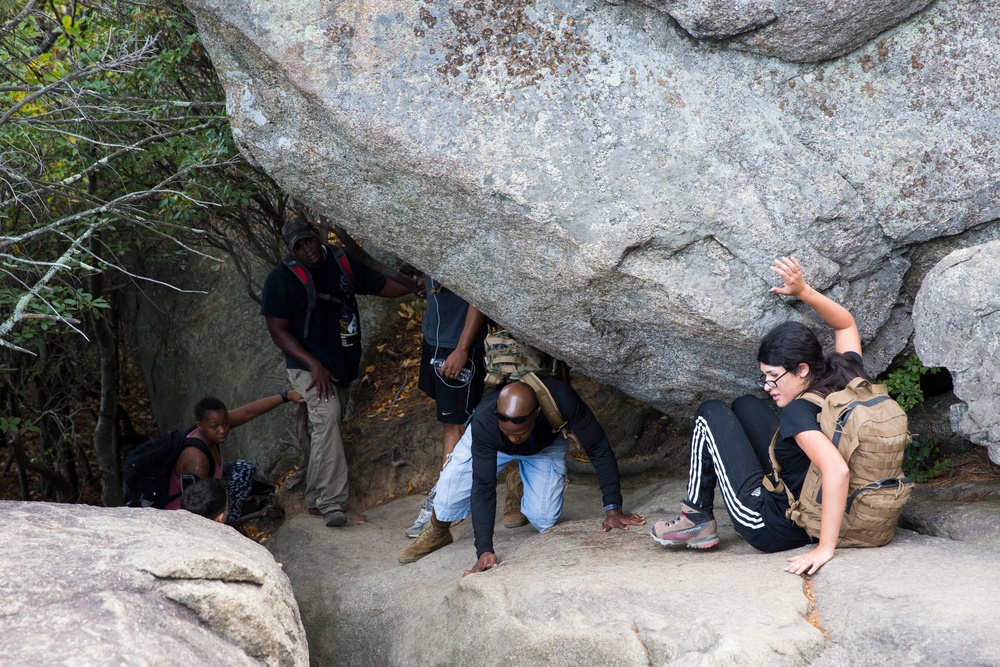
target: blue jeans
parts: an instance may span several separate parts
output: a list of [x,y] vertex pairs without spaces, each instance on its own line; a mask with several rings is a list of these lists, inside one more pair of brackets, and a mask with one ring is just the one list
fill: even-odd
[[[560,516],[563,508],[563,493],[566,481],[566,453],[569,445],[564,438],[558,437],[553,443],[538,453],[528,456],[512,456],[501,452],[497,453],[497,476],[511,460],[517,460],[524,487],[524,493],[521,504],[521,511],[537,530],[543,531],[553,526]],[[437,519],[444,522],[458,521],[467,517],[471,510],[470,501],[472,485],[472,426],[469,425],[447,461],[437,482],[434,509]]]

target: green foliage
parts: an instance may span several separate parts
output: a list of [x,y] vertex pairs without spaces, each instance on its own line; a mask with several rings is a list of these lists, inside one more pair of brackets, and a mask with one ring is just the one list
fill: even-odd
[[14,417],[0,416],[0,436],[9,432],[14,432],[25,433],[37,431],[37,427],[29,420],[18,417]]
[[[170,237],[182,240],[197,228],[219,229],[220,221],[252,215],[258,201],[272,199],[272,184],[240,160],[224,114],[224,95],[187,11],[178,0],[129,1],[115,0],[97,4],[56,1],[38,4],[16,27],[0,36],[0,273],[15,279],[0,281],[0,303],[15,304],[26,294],[33,306],[23,311],[0,311],[9,320],[0,323],[0,345],[37,336],[42,322],[68,324],[102,306],[79,291],[83,279],[97,271],[120,268],[114,259]],[[62,292],[48,290],[57,285],[69,291],[69,301],[61,300]]]
[[[105,370],[118,364],[118,383],[124,383],[120,365],[127,347],[120,337],[117,296],[144,280],[142,262],[149,257],[163,258],[174,252],[188,253],[193,239],[208,240],[231,252],[234,239],[254,250],[277,248],[285,199],[271,181],[241,160],[229,129],[222,88],[196,32],[194,21],[180,0],[103,0],[97,3],[51,0],[27,5],[24,18],[15,25],[0,19],[0,367],[0,421],[25,436],[8,441],[16,457],[0,449],[0,459],[32,462],[30,473],[43,475],[33,493],[42,498],[79,499],[82,486],[97,484],[92,465],[98,459],[104,489],[112,488],[120,465],[108,428],[95,435],[98,418],[119,428],[130,419],[116,420],[127,409],[118,398],[136,388],[107,387]],[[233,257],[238,269],[249,265],[247,258]]]
[[941,458],[936,438],[931,438],[926,440],[915,439],[906,450],[902,467],[905,475],[914,481],[920,483],[926,482],[943,475],[950,477],[954,472],[954,464],[949,458]]
[[915,353],[908,358],[898,367],[889,373],[885,383],[888,391],[904,411],[908,412],[916,405],[924,400],[924,396],[920,386],[920,378],[926,374],[936,374],[941,369],[925,367]]

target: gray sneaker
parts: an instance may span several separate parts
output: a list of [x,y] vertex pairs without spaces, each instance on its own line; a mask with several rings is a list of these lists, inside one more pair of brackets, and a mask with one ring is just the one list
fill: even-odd
[[669,521],[658,521],[651,528],[650,533],[653,540],[664,546],[675,546],[684,545],[691,548],[707,549],[716,546],[719,542],[716,520],[692,508],[682,504],[682,510],[679,516]]
[[421,509],[415,521],[405,532],[405,536],[412,539],[418,537],[422,531],[426,528],[429,523],[434,506],[434,500],[436,493],[436,486],[431,489],[426,498],[421,505]]
[[429,523],[432,512],[432,510],[425,507],[422,507],[415,521],[405,532],[405,536],[412,539],[418,537],[422,531],[426,528]]

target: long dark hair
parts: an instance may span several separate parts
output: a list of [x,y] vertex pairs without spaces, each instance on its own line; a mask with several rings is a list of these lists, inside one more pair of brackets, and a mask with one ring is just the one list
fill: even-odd
[[807,390],[824,397],[831,393],[845,388],[850,381],[859,376],[871,381],[871,378],[856,359],[837,352],[824,356],[821,343],[813,331],[808,327],[798,322],[790,321],[774,327],[762,338],[757,357],[759,363],[794,370],[803,362],[810,368],[811,380]]

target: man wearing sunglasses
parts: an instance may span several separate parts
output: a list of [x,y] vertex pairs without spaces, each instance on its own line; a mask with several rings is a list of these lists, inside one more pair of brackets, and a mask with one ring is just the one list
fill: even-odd
[[[496,566],[493,537],[496,514],[496,477],[509,461],[518,461],[524,489],[520,510],[537,530],[544,531],[555,524],[562,512],[568,442],[545,418],[533,389],[525,383],[515,382],[486,396],[477,407],[468,427],[439,478],[434,512],[429,526],[399,558],[400,563],[412,562],[452,542],[450,524],[467,516],[471,508],[478,562],[466,574],[483,571]],[[617,462],[606,436],[591,410],[571,387],[553,378],[542,378],[543,382],[594,466],[602,492],[605,515],[602,525],[603,531],[645,524],[644,517],[623,511]]]

